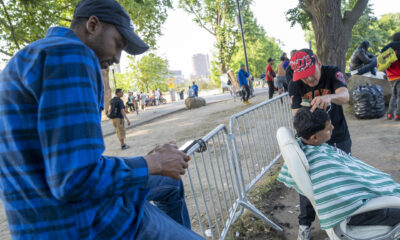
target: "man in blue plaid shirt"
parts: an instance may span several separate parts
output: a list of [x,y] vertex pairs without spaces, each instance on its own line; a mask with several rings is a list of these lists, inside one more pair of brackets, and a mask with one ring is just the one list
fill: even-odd
[[[0,75],[0,196],[5,207],[12,239],[180,239],[203,239],[190,230],[190,222],[184,197],[184,191],[180,177],[188,166],[189,157],[178,150],[175,144],[165,144],[144,157],[121,158],[103,156],[104,144],[101,128],[101,113],[103,109],[103,85],[100,69],[119,62],[122,49],[131,54],[141,54],[149,48],[134,32],[128,13],[114,0],[85,0],[77,4],[70,29],[59,27],[50,28],[45,38],[29,45],[15,55]],[[157,207],[148,202],[153,201]]]

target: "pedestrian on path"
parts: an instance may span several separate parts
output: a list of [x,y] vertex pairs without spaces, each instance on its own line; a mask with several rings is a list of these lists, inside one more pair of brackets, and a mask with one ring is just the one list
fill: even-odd
[[192,83],[192,88],[195,96],[198,97],[199,88],[197,84],[195,84],[194,80]]
[[127,105],[129,109],[129,112],[131,112],[135,110],[134,105],[134,97],[132,92],[129,92],[128,94],[128,98]]
[[0,169],[1,200],[5,209],[12,239],[173,239],[204,239],[192,231],[181,178],[191,158],[179,150],[175,143],[164,144],[145,156],[116,157],[103,155],[105,148],[101,125],[101,116],[104,105],[104,87],[100,68],[106,69],[114,63],[119,63],[122,51],[135,55],[144,53],[149,47],[134,31],[132,21],[124,8],[116,0],[83,0],[76,5],[70,28],[51,27],[44,38],[30,44],[15,54],[0,74],[0,93],[0,106],[2,113],[0,120],[0,161],[2,165]]
[[274,63],[274,59],[270,58],[268,60],[268,64],[266,68],[266,80],[268,85],[269,91],[269,98],[270,100],[273,96],[274,92],[274,82],[273,82],[275,77],[275,73],[272,67],[272,66]]
[[158,87],[155,91],[155,105],[160,105],[160,99],[161,95],[159,90]]
[[121,144],[121,149],[124,150],[129,148],[129,146],[125,144],[126,135],[125,126],[125,122],[124,120],[125,118],[129,127],[130,123],[130,122],[125,112],[125,107],[123,101],[122,102],[123,90],[121,89],[116,89],[115,94],[116,95],[110,102],[110,106],[111,110],[110,111],[109,118],[111,119],[116,132],[117,137],[119,140]]
[[140,94],[141,108],[144,112],[146,105],[146,96],[142,91]]
[[287,91],[285,85],[287,85],[286,80],[286,73],[283,65],[286,59],[283,55],[280,59],[281,61],[277,66],[276,76],[277,82],[278,92],[280,96],[282,93]]
[[240,64],[240,69],[237,74],[238,78],[239,85],[242,90],[242,95],[243,103],[246,105],[251,103],[248,100],[250,96],[250,89],[249,85],[250,75],[246,70],[245,67],[244,63]]
[[381,51],[382,53],[391,47],[395,52],[398,59],[394,62],[385,70],[387,75],[388,80],[391,85],[392,90],[392,94],[390,100],[387,115],[387,119],[390,120],[394,119],[396,121],[400,121],[400,32],[398,32],[393,35],[393,41],[384,47],[383,47]]

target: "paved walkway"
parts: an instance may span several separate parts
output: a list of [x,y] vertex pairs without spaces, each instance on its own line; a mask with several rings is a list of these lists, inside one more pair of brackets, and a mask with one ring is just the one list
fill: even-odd
[[[186,109],[183,99],[179,101],[165,104],[157,106],[149,107],[144,111],[139,110],[139,116],[135,112],[127,114],[128,117],[131,123],[130,127],[125,124],[127,129],[133,128],[133,127],[144,124],[169,114],[184,110]],[[207,104],[209,104],[232,99],[229,93],[224,93],[226,94],[222,94],[207,96],[199,96],[205,98]],[[115,130],[110,120],[106,120],[102,122],[102,126],[103,136],[106,137],[114,134]],[[260,88],[255,90],[255,95],[261,94],[267,92],[267,88]],[[240,102],[239,98],[236,99]]]

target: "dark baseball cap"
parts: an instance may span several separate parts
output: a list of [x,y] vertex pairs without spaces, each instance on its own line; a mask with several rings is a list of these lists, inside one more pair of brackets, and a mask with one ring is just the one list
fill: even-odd
[[134,31],[133,23],[125,9],[117,2],[114,0],[81,0],[77,5],[74,12],[74,18],[79,17],[85,17],[96,16],[100,21],[108,23],[114,25],[123,37],[127,40],[128,44],[125,50],[128,54],[136,55],[144,53],[149,47]]
[[308,77],[314,74],[315,72],[315,64],[317,60],[316,56],[311,49],[302,49],[298,51],[291,57],[290,61],[290,65],[293,70],[293,81],[296,81],[300,79]]

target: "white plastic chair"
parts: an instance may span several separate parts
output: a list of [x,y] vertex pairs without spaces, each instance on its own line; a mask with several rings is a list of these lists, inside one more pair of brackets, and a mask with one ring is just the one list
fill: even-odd
[[[287,166],[288,170],[296,184],[303,193],[310,201],[315,209],[316,209],[315,201],[312,188],[311,180],[308,173],[309,165],[304,153],[301,149],[298,143],[289,129],[285,127],[280,127],[277,132],[277,140],[284,160]],[[394,227],[386,226],[348,226],[346,219],[333,228],[326,230],[327,234],[331,240],[387,240],[400,239],[400,223]],[[350,216],[379,209],[388,208],[400,208],[400,197],[386,196],[373,199],[368,202],[352,214]]]

